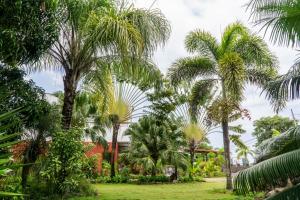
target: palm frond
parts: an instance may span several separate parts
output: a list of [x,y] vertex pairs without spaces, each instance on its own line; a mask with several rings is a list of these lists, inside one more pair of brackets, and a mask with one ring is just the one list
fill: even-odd
[[234,23],[233,23],[227,26],[224,31],[221,38],[220,53],[223,54],[232,48],[232,46],[235,43],[237,38],[245,34],[247,35],[249,31],[242,23],[238,22]]
[[251,12],[251,16],[254,22],[258,25],[260,25],[268,31],[270,28],[270,39],[275,43],[282,45],[292,46],[299,45],[300,37],[300,24],[299,20],[300,12],[300,5],[299,1],[287,0],[280,0],[282,1],[274,0],[266,0],[262,1],[258,0],[251,0],[249,4],[248,3],[248,8]]
[[277,156],[290,151],[298,149],[300,146],[300,127],[296,125],[296,127],[291,128],[287,131],[277,136],[264,141],[257,147],[257,149],[256,156],[257,154],[256,161],[258,162],[262,162],[260,161],[266,160],[275,156]]
[[194,53],[196,52],[200,54],[201,55],[199,56],[208,57],[217,62],[219,56],[218,53],[218,47],[219,45],[216,39],[208,32],[207,32],[201,30],[197,30],[190,32],[186,37],[185,42],[185,46],[188,52]]
[[245,149],[246,147],[247,149],[247,147],[244,142],[240,139],[241,135],[236,135],[233,134],[229,135],[229,137],[230,141],[234,143],[237,147]]
[[189,57],[181,59],[178,60],[174,63],[172,65],[168,70],[168,76],[171,80],[171,83],[175,85],[179,84],[180,82],[184,80],[186,81],[190,81],[195,78],[202,76],[213,76],[215,72],[215,65],[209,58],[201,57]]
[[300,96],[300,63],[295,63],[287,73],[279,77],[275,80],[270,82],[269,83],[264,91],[266,92],[266,98],[270,100],[276,110],[279,110],[285,107],[285,104],[287,100],[294,100],[299,98]]
[[278,68],[278,62],[276,56],[271,52],[266,43],[262,38],[253,34],[249,33],[250,34],[243,34],[243,36],[236,40],[236,41],[232,47],[233,51],[237,52],[242,58],[244,62],[247,67],[265,69],[271,68]]
[[268,185],[274,187],[281,184],[282,180],[286,180],[289,178],[298,177],[300,174],[300,150],[298,149],[272,158],[264,161],[253,166],[245,170],[240,171],[234,180],[234,189],[240,194],[246,194],[250,192],[260,191],[264,191]]
[[277,194],[274,195],[267,198],[265,199],[268,200],[286,200],[288,199],[299,200],[300,194],[300,184],[296,185],[292,187],[286,189]]
[[244,82],[246,78],[246,71],[242,58],[236,53],[228,53],[224,55],[220,61],[220,72],[222,76],[224,83],[224,90],[226,87],[226,91],[228,94],[228,98],[230,98],[235,101],[239,101],[243,98]]

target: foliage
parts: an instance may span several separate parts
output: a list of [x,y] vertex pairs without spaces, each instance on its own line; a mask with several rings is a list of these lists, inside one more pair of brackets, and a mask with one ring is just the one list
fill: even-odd
[[256,159],[257,163],[279,155],[293,150],[297,150],[299,148],[300,132],[299,126],[294,126],[296,127],[291,128],[287,131],[277,136],[264,141],[257,147],[256,154],[257,154]]
[[264,117],[259,119],[255,121],[254,122],[253,127],[254,125],[254,131],[252,134],[256,139],[257,140],[256,145],[257,146],[263,142],[265,140],[269,139],[273,137],[275,131],[282,133],[286,131],[292,127],[295,126],[295,121],[287,117],[283,117],[276,115],[272,117]]
[[222,171],[222,167],[224,163],[224,156],[222,155],[217,155],[214,153],[209,153],[207,156],[207,161],[203,156],[197,159],[193,166],[193,172],[194,176],[207,177],[217,177],[224,176],[224,174]]
[[[278,136],[265,141],[260,148],[262,150],[259,155],[258,159],[259,163],[248,169],[241,171],[237,176],[235,180],[235,188],[238,193],[246,194],[250,192],[257,191],[265,191],[266,189],[273,188],[284,183],[289,179],[291,180],[294,185],[298,183],[297,179],[300,175],[299,166],[299,150],[298,146],[299,142],[299,128],[298,126],[289,130],[285,133]],[[292,195],[287,197],[292,197],[297,189],[297,185],[293,187],[288,189],[281,194],[275,195],[274,197],[270,197],[270,199],[282,198],[283,195]]]
[[[0,126],[0,150],[1,154],[0,159],[0,180],[7,176],[8,176],[9,179],[10,174],[12,171],[11,167],[13,167],[12,163],[11,152],[8,150],[10,149],[12,145],[17,144],[15,143],[19,142],[14,139],[19,135],[17,134],[8,134],[10,135],[5,134],[5,129],[9,127],[1,125]],[[23,194],[12,193],[12,188],[7,187],[11,186],[15,187],[15,185],[7,184],[2,185],[1,183],[0,190],[0,197],[13,196],[20,196]],[[0,115],[0,122],[7,119],[11,117],[19,111],[21,109],[17,109],[12,111],[4,113]],[[9,189],[11,191],[9,192],[5,192],[5,190]],[[18,192],[14,190],[16,189],[14,188],[13,188],[14,192]],[[4,191],[1,190],[5,189],[4,190]]]
[[150,57],[156,48],[158,46],[165,43],[169,36],[170,32],[169,24],[163,15],[159,10],[145,9],[136,8],[132,5],[104,0],[98,1],[86,1],[71,0],[67,1],[59,1],[59,18],[60,35],[52,46],[43,60],[44,61],[31,70],[54,69],[58,69],[64,71],[64,103],[62,111],[62,123],[64,129],[69,129],[71,124],[73,106],[77,88],[81,80],[96,68],[104,71],[114,65],[110,65],[115,61],[120,61],[127,64],[126,66],[133,64],[141,59]]
[[129,151],[127,155],[131,163],[142,167],[143,171],[146,172],[151,169],[151,175],[154,176],[156,175],[158,170],[158,166],[162,164],[163,165],[169,164],[174,166],[175,168],[180,167],[186,168],[186,160],[184,152],[180,152],[180,148],[184,146],[184,139],[183,134],[179,127],[174,122],[170,121],[160,121],[152,115],[150,115],[141,118],[138,122],[130,125],[125,134],[130,136],[131,140],[131,143]]
[[251,11],[251,16],[253,20],[256,24],[262,25],[266,30],[271,29],[270,33],[270,39],[275,42],[279,43],[281,45],[285,45],[289,46],[290,45],[294,46],[299,45],[300,33],[299,25],[300,7],[299,1],[285,0],[273,1],[275,0],[265,0],[261,1],[257,0],[251,0],[248,5],[248,9]]
[[9,130],[7,127],[6,132],[9,133],[13,133],[22,131],[24,127],[28,129],[35,127],[39,120],[39,117],[43,115],[48,110],[49,104],[44,100],[45,94],[42,88],[36,86],[32,80],[25,80],[25,74],[22,70],[4,65],[0,65],[0,88],[1,92],[0,97],[0,112],[2,113],[7,112],[14,109],[21,108],[25,108],[10,118],[6,120],[1,122],[2,125],[9,125]]
[[191,53],[197,53],[197,56],[179,59],[172,64],[168,71],[168,75],[175,86],[184,81],[191,82],[195,82],[199,80],[209,82],[219,88],[217,108],[213,108],[213,110],[218,110],[219,116],[221,116],[219,121],[222,125],[224,142],[225,165],[227,170],[228,183],[227,188],[231,190],[230,155],[229,127],[230,116],[233,106],[225,106],[228,105],[233,105],[238,108],[243,98],[243,91],[247,83],[251,83],[260,86],[265,86],[267,82],[277,75],[276,66],[277,68],[277,61],[268,48],[266,43],[259,37],[252,33],[242,24],[238,22],[228,25],[225,29],[219,42],[208,32],[200,30],[196,30],[189,33],[186,38],[185,43],[186,49]]
[[84,151],[83,145],[81,141],[82,135],[82,131],[74,129],[66,132],[56,132],[53,136],[52,143],[50,144],[49,153],[46,161],[47,165],[41,174],[47,181],[48,187],[50,193],[63,195],[69,192],[73,192],[77,190],[79,185],[80,179],[84,178],[82,171],[82,159]]
[[58,36],[58,26],[56,21],[57,5],[57,1],[51,0],[3,0],[0,4],[0,11],[1,15],[0,20],[0,59],[2,63],[6,63],[10,65],[14,65],[25,64],[31,61],[37,61],[42,54],[51,46]]

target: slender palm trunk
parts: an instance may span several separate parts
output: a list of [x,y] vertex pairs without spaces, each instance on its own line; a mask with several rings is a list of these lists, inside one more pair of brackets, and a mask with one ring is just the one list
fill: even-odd
[[66,75],[65,75],[63,80],[64,84],[64,96],[62,112],[62,128],[66,130],[70,129],[71,125],[72,115],[73,111],[74,99],[75,101],[77,83],[75,74],[72,69],[68,69],[70,70],[66,70]]
[[195,155],[195,141],[193,138],[190,142],[190,146],[189,144],[190,148],[189,150],[190,152],[190,162],[192,168],[194,163],[195,157],[194,159]]
[[117,142],[118,133],[120,126],[120,124],[119,123],[115,123],[113,126],[113,130],[112,143],[111,161],[111,178],[115,176],[115,154]]
[[152,157],[154,165],[153,165],[151,173],[151,176],[156,176],[157,172],[157,171],[156,167],[157,169],[158,156],[153,156],[155,157]]
[[[230,149],[229,130],[228,113],[226,110],[226,108],[223,108],[223,114],[222,118],[223,118],[221,123],[223,132],[224,153],[225,160],[225,164],[226,182],[226,189],[228,190],[232,190],[232,183],[231,166],[231,162]],[[223,100],[225,101],[227,100],[225,88],[223,81],[222,84],[222,92]]]

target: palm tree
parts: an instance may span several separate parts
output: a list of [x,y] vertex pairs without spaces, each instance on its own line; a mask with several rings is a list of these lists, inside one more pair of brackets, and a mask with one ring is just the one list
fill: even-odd
[[226,189],[232,189],[231,166],[230,159],[229,123],[230,107],[238,107],[243,98],[243,93],[246,83],[253,83],[262,86],[276,74],[276,60],[269,50],[265,42],[259,37],[253,34],[244,26],[238,22],[227,26],[219,43],[210,33],[200,30],[191,31],[186,38],[185,43],[186,49],[191,53],[198,53],[198,56],[183,58],[178,60],[169,68],[168,75],[174,85],[183,81],[209,81],[213,84],[218,85],[221,97],[215,105],[221,118],[221,122],[223,133],[224,148],[227,182]]
[[[93,86],[94,90],[89,91],[94,94],[93,98],[97,108],[99,117],[95,122],[96,123],[103,127],[112,127],[112,140],[111,165],[111,177],[115,177],[115,155],[116,145],[117,145],[120,126],[130,123],[132,119],[140,117],[145,114],[144,110],[145,106],[144,104],[147,104],[147,98],[143,91],[136,86],[129,83],[115,81],[111,89],[110,93],[103,91],[98,91],[97,84]],[[91,85],[88,86],[91,87]]]
[[43,61],[32,70],[53,69],[64,71],[63,81],[64,85],[64,98],[62,112],[62,128],[69,129],[71,125],[73,106],[77,88],[79,83],[83,77],[90,73],[90,71],[96,67],[102,67],[106,63],[111,62],[116,59],[118,59],[127,64],[132,63],[143,56],[148,57],[151,55],[158,45],[165,43],[169,36],[170,32],[170,27],[168,22],[161,12],[158,10],[136,8],[132,5],[128,6],[124,4],[119,6],[114,3],[106,3],[110,1],[98,1],[94,0],[90,1],[64,0],[59,2],[60,5],[58,21],[60,29],[60,35],[55,43],[49,50]]
[[237,159],[240,160],[241,158],[245,159],[246,163],[249,163],[248,155],[252,155],[250,156],[254,157],[254,151],[252,150],[247,146],[242,146],[244,147],[238,146],[236,150],[237,155]]
[[283,199],[297,199],[299,196],[299,182],[298,178],[300,175],[300,165],[299,167],[300,159],[299,141],[300,131],[300,127],[298,126],[292,128],[286,132],[276,137],[268,139],[261,144],[258,148],[258,164],[245,170],[239,172],[234,181],[234,188],[237,193],[244,194],[257,191],[265,191],[268,189],[272,190],[274,188],[290,179],[293,185],[293,186],[286,189],[268,198],[268,200]]

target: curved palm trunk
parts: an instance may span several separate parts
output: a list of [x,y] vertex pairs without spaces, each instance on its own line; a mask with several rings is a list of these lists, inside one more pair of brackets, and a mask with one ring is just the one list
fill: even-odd
[[[223,118],[221,123],[222,127],[223,135],[224,151],[225,163],[226,183],[226,189],[228,190],[232,190],[232,183],[231,166],[231,162],[230,149],[229,130],[228,113],[226,110],[226,108],[223,108]],[[226,102],[227,98],[226,95],[224,82],[222,82],[222,92],[223,100],[225,100]]]
[[115,154],[117,142],[118,133],[120,126],[120,124],[119,123],[115,123],[113,126],[113,130],[112,143],[111,161],[111,178],[115,176]]
[[74,103],[75,98],[76,94],[77,81],[76,80],[74,71],[71,69],[67,70],[66,71],[66,75],[65,75],[63,80],[64,84],[64,96],[62,112],[62,119],[61,124],[62,122],[62,128],[66,130],[70,129],[71,125],[72,116]]

